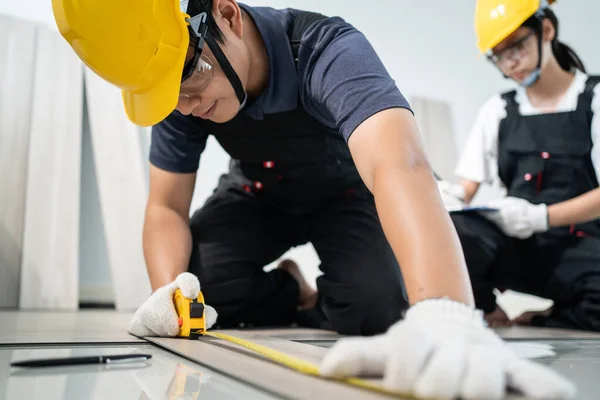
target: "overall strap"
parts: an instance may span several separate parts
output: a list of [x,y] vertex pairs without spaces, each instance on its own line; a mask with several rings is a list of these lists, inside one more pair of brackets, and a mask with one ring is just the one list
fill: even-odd
[[292,23],[291,29],[290,42],[294,59],[297,61],[298,57],[298,53],[301,42],[304,32],[310,28],[315,22],[328,18],[322,14],[304,11],[302,11],[297,14]]
[[514,112],[519,113],[519,106],[517,102],[516,101],[516,94],[517,94],[516,90],[511,90],[513,91],[506,92],[501,94],[501,98],[506,102],[506,107],[507,115],[509,115]]
[[585,85],[585,91],[593,94],[594,89],[596,85],[600,82],[600,75],[596,75],[592,76],[588,76],[588,78]]
[[593,118],[592,103],[594,96],[594,90],[596,86],[600,80],[600,76],[588,76],[585,85],[584,89],[579,95],[577,105],[577,109],[578,115],[582,117],[587,122],[585,123],[591,124],[592,118]]

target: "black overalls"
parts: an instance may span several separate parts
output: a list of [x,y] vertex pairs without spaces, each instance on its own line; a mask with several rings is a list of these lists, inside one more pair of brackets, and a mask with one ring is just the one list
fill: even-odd
[[[487,312],[493,311],[496,306],[493,288],[511,289],[554,300],[553,313],[548,318],[537,317],[531,322],[535,325],[576,329],[600,330],[600,221],[596,220],[585,224],[551,229],[525,240],[507,237],[492,223],[477,215],[453,215],[452,217],[461,239],[474,289],[477,307]],[[544,203],[550,205],[571,199],[598,187],[598,180],[590,157],[592,146],[591,130],[593,89],[599,78],[590,77],[578,99],[576,111],[526,116],[520,114],[514,91],[501,95],[507,104],[507,117],[502,120],[499,128],[498,159],[499,176],[507,189],[507,195],[522,198],[534,204]]]
[[[262,120],[255,120],[241,113],[228,123],[220,124],[204,121],[203,126],[213,135],[232,158],[229,173],[221,177],[218,187],[202,208],[191,217],[193,249],[189,270],[199,277],[206,301],[219,312],[219,327],[283,325],[301,321],[302,315],[297,313],[299,290],[297,283],[287,272],[276,269],[267,273],[262,268],[277,259],[292,247],[311,242],[320,258],[323,275],[318,278],[319,303],[317,313],[327,323],[318,326],[331,328],[345,334],[374,334],[383,332],[401,317],[407,303],[398,264],[382,230],[372,196],[361,180],[342,135],[323,126],[305,112],[300,98],[298,108],[294,111],[268,115]],[[299,13],[289,34],[293,54],[297,59],[298,45],[304,29],[322,16],[310,13]]]

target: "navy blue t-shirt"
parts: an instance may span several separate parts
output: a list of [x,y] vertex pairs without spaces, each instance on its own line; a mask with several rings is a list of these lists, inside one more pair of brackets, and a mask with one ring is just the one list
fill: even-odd
[[[294,110],[299,107],[298,100],[309,115],[326,127],[338,131],[347,141],[358,125],[371,116],[385,109],[397,107],[410,109],[409,104],[396,86],[373,48],[362,33],[339,17],[330,17],[315,23],[303,33],[296,67],[287,33],[294,17],[300,11],[291,9],[280,10],[264,7],[252,7],[240,4],[254,21],[264,41],[269,59],[269,82],[264,92],[241,111],[253,119],[260,120],[266,115]],[[192,116],[185,116],[175,110],[164,120],[153,127],[150,154],[150,162],[157,167],[171,172],[186,173],[196,172],[210,132],[203,128],[203,119]]]

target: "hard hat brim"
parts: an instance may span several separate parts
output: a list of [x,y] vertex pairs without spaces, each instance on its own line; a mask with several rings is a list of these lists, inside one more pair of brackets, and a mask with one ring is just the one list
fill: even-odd
[[155,125],[165,119],[176,107],[178,102],[181,78],[181,70],[177,68],[173,68],[166,73],[161,81],[151,87],[147,90],[142,92],[136,91],[123,90],[122,95],[126,113],[128,117],[134,124],[144,127]]
[[510,24],[500,31],[484,45],[480,45],[479,48],[480,54],[483,55],[488,54],[495,47],[508,38],[512,34],[518,30],[522,25],[530,16],[525,15],[518,19],[513,20]]

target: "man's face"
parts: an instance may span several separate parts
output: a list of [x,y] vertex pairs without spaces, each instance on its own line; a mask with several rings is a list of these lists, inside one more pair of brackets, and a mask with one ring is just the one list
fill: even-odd
[[[240,105],[234,90],[223,70],[215,58],[208,45],[205,44],[200,58],[191,77],[186,80],[181,84],[179,100],[176,109],[185,115],[192,115],[218,123],[227,122],[237,115]],[[241,39],[233,33],[228,24],[221,24],[217,18],[217,22],[221,28],[225,39],[225,44],[219,43],[219,45],[239,77],[245,88],[247,82],[249,65],[247,48]],[[191,43],[186,58],[186,63],[194,57],[194,48]],[[223,22],[223,17],[219,20]]]

